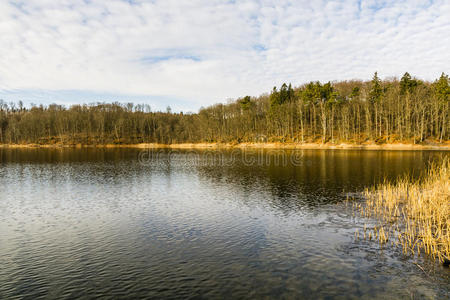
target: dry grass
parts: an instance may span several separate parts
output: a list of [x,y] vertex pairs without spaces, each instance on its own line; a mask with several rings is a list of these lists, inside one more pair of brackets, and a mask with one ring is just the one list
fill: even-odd
[[433,164],[423,178],[413,181],[406,177],[402,178],[396,183],[384,183],[364,192],[367,202],[359,204],[354,203],[354,207],[365,217],[376,217],[380,222],[379,226],[369,230],[364,226],[363,238],[376,239],[382,244],[390,243],[402,247],[404,253],[419,254],[424,253],[442,262],[450,258],[450,161],[448,157],[438,164]]

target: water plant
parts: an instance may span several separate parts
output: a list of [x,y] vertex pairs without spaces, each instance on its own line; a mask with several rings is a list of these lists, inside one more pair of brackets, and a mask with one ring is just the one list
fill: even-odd
[[375,238],[383,245],[391,241],[392,245],[400,246],[405,254],[421,255],[423,253],[437,259],[445,265],[450,259],[450,159],[446,158],[439,163],[432,163],[424,176],[416,180],[406,176],[393,183],[385,182],[364,191],[363,195],[366,201],[361,203],[354,203],[353,208],[363,216],[369,218],[376,218],[380,224],[372,229],[364,228],[364,238]]

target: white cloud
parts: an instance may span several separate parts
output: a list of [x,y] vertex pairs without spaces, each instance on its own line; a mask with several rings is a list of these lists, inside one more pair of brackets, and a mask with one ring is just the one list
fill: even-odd
[[269,90],[271,86],[288,80],[295,85],[311,80],[323,80],[369,78],[376,69],[383,76],[400,75],[406,71],[425,79],[434,79],[443,71],[450,71],[450,3],[446,1],[326,1],[182,1],[171,0],[157,1],[54,1],[28,0],[17,5],[10,1],[0,1],[0,88],[5,96],[11,90],[40,90],[47,91],[74,90],[123,95],[145,95],[162,99],[183,99],[191,103],[192,109],[247,94],[256,95]]

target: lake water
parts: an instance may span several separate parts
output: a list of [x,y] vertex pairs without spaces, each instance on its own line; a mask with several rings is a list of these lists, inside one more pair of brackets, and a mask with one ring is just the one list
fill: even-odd
[[355,240],[355,230],[375,221],[354,216],[350,206],[344,205],[347,193],[353,195],[374,184],[407,173],[414,177],[423,173],[428,161],[448,154],[441,152],[328,150],[274,151],[186,151],[87,148],[83,149],[0,149],[0,298],[90,298],[99,296],[125,298],[301,298],[310,299],[333,298],[381,298],[385,299],[414,298],[449,298],[450,270],[426,258],[409,258],[393,247],[382,248],[374,241]]

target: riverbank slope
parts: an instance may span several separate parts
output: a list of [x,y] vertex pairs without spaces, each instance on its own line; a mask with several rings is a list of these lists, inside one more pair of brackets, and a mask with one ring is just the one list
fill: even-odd
[[429,144],[417,144],[395,143],[383,144],[367,143],[361,144],[341,143],[337,144],[327,143],[244,143],[186,143],[166,144],[150,143],[128,144],[91,144],[87,145],[79,144],[0,144],[0,147],[7,148],[82,148],[86,147],[109,148],[159,148],[182,149],[224,149],[229,148],[279,149],[309,149],[313,150],[318,149],[344,149],[367,150],[433,150],[450,151],[450,140],[443,143]]

